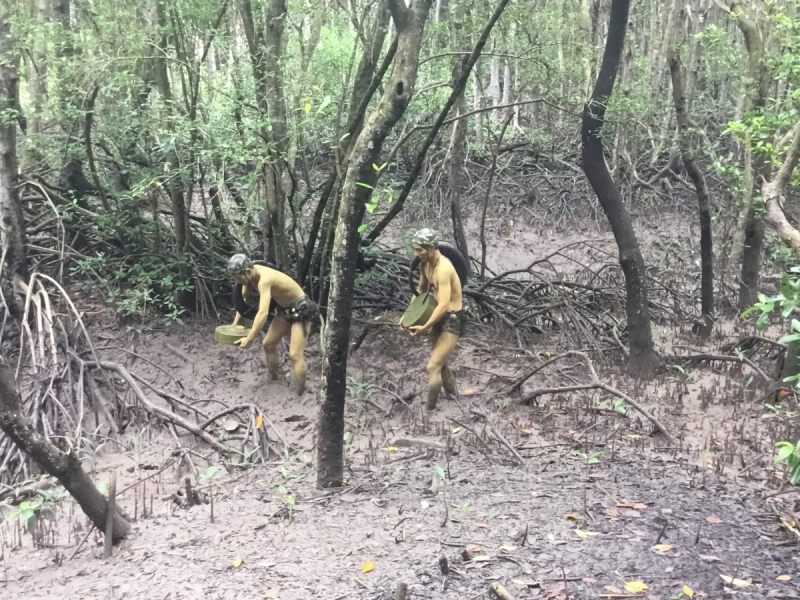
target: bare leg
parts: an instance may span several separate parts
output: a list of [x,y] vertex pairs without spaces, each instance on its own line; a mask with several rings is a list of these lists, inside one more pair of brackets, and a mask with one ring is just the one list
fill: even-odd
[[289,323],[280,317],[274,317],[265,337],[262,344],[265,352],[266,362],[270,379],[274,381],[279,378],[279,368],[280,360],[277,351],[277,347],[281,339],[290,332],[291,328]]
[[307,366],[304,357],[304,351],[306,347],[308,332],[310,328],[310,323],[294,323],[291,327],[291,336],[289,354],[294,366],[294,386],[296,394],[301,396],[304,392],[307,373]]
[[[446,364],[449,357],[455,348],[458,338],[458,336],[448,332],[443,332],[436,337],[432,337],[433,349],[427,366],[428,380],[428,393],[427,410],[434,410],[443,385],[443,368]],[[452,382],[452,374],[448,370],[450,378]]]

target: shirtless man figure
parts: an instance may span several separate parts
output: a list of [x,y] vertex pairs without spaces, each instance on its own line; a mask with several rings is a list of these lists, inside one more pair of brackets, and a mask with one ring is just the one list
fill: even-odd
[[[254,264],[245,254],[235,254],[229,261],[227,267],[228,275],[243,286],[243,295],[246,299],[250,294],[250,290],[257,290],[260,295],[259,308],[248,336],[234,343],[245,349],[249,348],[268,319],[271,298],[274,298],[279,307],[263,340],[267,368],[271,379],[276,381],[279,376],[279,357],[276,349],[282,338],[290,334],[290,343],[289,354],[294,366],[294,388],[297,395],[302,395],[305,388],[307,369],[304,353],[312,321],[319,318],[318,307],[307,296],[299,285],[286,274],[271,268]],[[241,317],[237,311],[233,324],[237,325]]]
[[412,238],[412,242],[415,254],[420,260],[420,279],[416,294],[424,293],[432,287],[438,305],[426,324],[409,328],[413,336],[419,336],[431,331],[432,353],[427,365],[428,381],[428,391],[427,410],[434,410],[436,406],[442,387],[448,395],[457,396],[454,377],[448,365],[448,360],[455,348],[459,336],[464,335],[465,325],[465,316],[463,311],[461,282],[453,265],[438,249],[438,239],[435,231],[427,228],[416,232]]

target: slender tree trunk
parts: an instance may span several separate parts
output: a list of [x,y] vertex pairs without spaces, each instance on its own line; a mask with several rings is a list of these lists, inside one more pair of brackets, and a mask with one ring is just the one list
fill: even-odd
[[631,372],[642,377],[652,377],[660,362],[654,351],[648,304],[645,265],[629,215],[605,163],[601,135],[607,102],[612,92],[622,53],[629,11],[630,0],[612,0],[610,13],[608,34],[602,63],[590,102],[584,107],[582,134],[582,154],[584,171],[609,221],[618,246],[620,264],[625,276],[630,354],[628,367]]
[[[457,247],[464,257],[469,271],[471,271],[471,264],[464,224],[462,201],[467,189],[465,171],[467,151],[467,129],[468,123],[466,118],[461,118],[453,124],[448,155],[447,168],[449,185],[450,205],[454,237]],[[456,8],[451,20],[451,46],[454,51],[463,48],[463,26],[462,22],[466,15],[464,8],[459,4]],[[454,84],[467,66],[467,56],[455,56],[451,57],[451,69],[452,79]],[[454,102],[454,116],[461,117],[468,112],[466,98],[463,89]]]
[[30,108],[27,112],[28,129],[25,150],[23,154],[23,171],[42,170],[44,158],[39,146],[42,142],[44,112],[47,101],[47,38],[44,34],[44,30],[50,19],[50,0],[31,0],[33,16],[36,20],[38,31],[33,43],[32,50],[28,63],[30,67],[27,78],[30,97]]
[[[181,161],[174,143],[166,153],[165,176],[165,187],[170,197],[177,255],[183,255],[188,249],[187,224],[188,218],[183,181],[180,175],[182,167]],[[164,0],[157,0],[156,4],[157,40],[158,51],[154,59],[154,70],[157,87],[165,108],[168,128],[173,128],[173,116],[176,111],[171,87],[170,76],[167,59],[169,55],[168,40],[167,36],[168,32],[167,7]]]
[[284,32],[287,12],[286,0],[267,0],[264,20],[255,18],[250,0],[240,0],[240,12],[248,44],[257,92],[257,103],[263,119],[269,118],[270,124],[262,127],[261,134],[267,145],[266,153],[268,160],[264,167],[264,176],[266,184],[266,214],[269,230],[268,235],[274,245],[275,256],[271,256],[281,268],[288,268],[288,240],[285,224],[285,213],[287,178],[286,163],[289,144],[286,108],[283,90],[282,56],[284,45]]
[[699,333],[702,337],[708,337],[712,330],[714,297],[713,290],[713,252],[711,218],[711,207],[706,180],[696,163],[694,153],[695,144],[691,139],[694,135],[687,107],[688,103],[684,87],[684,82],[686,70],[681,63],[680,50],[685,38],[683,25],[685,21],[685,14],[682,9],[679,16],[675,22],[673,42],[669,54],[669,62],[673,88],[673,98],[678,126],[679,144],[684,165],[695,186],[698,200],[700,228],[701,266],[701,321]]
[[[23,415],[20,399],[16,386],[13,371],[5,357],[0,355],[0,429],[46,472],[56,478],[77,502],[86,515],[100,531],[105,531],[108,502],[95,486],[92,480],[82,468],[80,459],[73,452],[65,452],[38,433]],[[125,538],[130,530],[130,524],[118,511],[114,512],[112,539],[116,542]]]
[[580,0],[578,19],[578,24],[579,38],[576,45],[578,57],[581,67],[582,78],[580,84],[580,96],[583,101],[587,100],[591,92],[592,80],[592,46],[590,0]]
[[[5,118],[0,120],[0,240],[5,259],[2,269],[2,286],[8,308],[16,317],[21,318],[23,311],[22,305],[23,299],[18,296],[16,281],[21,280],[26,281],[28,277],[26,250],[25,223],[17,187],[18,179],[18,172],[16,146],[16,119]],[[3,4],[0,4],[0,114],[4,115],[15,112],[19,104],[19,81],[18,74],[19,56],[16,52],[11,35],[10,15]]]
[[398,41],[394,70],[389,79],[382,97],[366,123],[353,147],[343,186],[332,256],[331,279],[331,291],[328,306],[328,316],[323,343],[323,377],[320,392],[323,402],[320,412],[317,487],[324,488],[343,485],[343,443],[346,378],[355,272],[360,240],[358,229],[364,217],[366,203],[371,196],[371,190],[359,184],[375,185],[378,173],[372,164],[379,164],[383,142],[404,113],[412,96],[416,79],[424,27],[432,0],[418,0],[409,9],[402,0],[389,0],[389,5],[397,31]]
[[[759,156],[752,159],[753,167],[751,172],[745,174],[745,183],[743,191],[743,212],[745,216],[743,227],[743,242],[738,309],[743,310],[753,305],[757,299],[761,258],[765,224],[760,212],[753,202],[753,189],[754,173],[766,178],[769,176],[769,167]],[[769,77],[764,60],[765,40],[759,25],[747,12],[738,1],[730,0],[727,4],[743,35],[748,55],[747,74],[748,88],[745,96],[744,111],[762,109],[768,96]],[[748,140],[746,152],[752,151]]]

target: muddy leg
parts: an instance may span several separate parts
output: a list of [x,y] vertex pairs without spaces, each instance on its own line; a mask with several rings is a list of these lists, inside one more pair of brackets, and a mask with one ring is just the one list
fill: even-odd
[[[436,406],[443,384],[443,368],[446,364],[449,357],[455,348],[458,338],[458,336],[448,332],[442,332],[438,336],[432,337],[433,349],[427,366],[428,380],[428,393],[427,410],[434,410]],[[448,370],[449,376],[452,382],[452,373]]]
[[279,368],[280,360],[277,351],[277,347],[281,339],[288,334],[291,328],[289,323],[280,317],[274,317],[265,337],[262,344],[265,352],[266,363],[270,379],[274,381],[279,378]]
[[307,342],[308,331],[310,327],[310,323],[294,323],[291,328],[291,337],[289,354],[294,366],[294,389],[298,396],[304,394],[307,372],[307,366],[304,357],[304,352]]
[[442,375],[442,383],[445,393],[453,397],[457,397],[456,385],[453,373],[448,364],[444,364],[442,368],[441,377]]

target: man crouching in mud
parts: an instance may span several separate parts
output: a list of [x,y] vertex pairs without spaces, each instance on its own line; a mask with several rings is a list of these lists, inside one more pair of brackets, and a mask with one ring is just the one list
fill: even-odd
[[[243,286],[243,295],[245,299],[250,292],[248,288],[257,290],[260,295],[259,308],[248,336],[234,343],[245,349],[249,348],[268,319],[270,302],[273,297],[279,306],[262,343],[265,353],[269,375],[272,380],[277,380],[279,376],[279,359],[277,347],[281,339],[291,333],[289,354],[294,366],[294,389],[299,396],[304,393],[307,371],[304,353],[310,331],[311,323],[319,318],[318,307],[308,297],[297,283],[286,274],[266,266],[256,265],[244,254],[236,254],[230,258],[227,267],[228,275]],[[233,325],[239,324],[240,316],[237,312]]]
[[420,279],[416,294],[424,293],[432,287],[438,305],[426,324],[409,328],[413,336],[419,336],[431,331],[432,352],[427,365],[428,381],[428,391],[427,410],[434,410],[436,406],[442,387],[448,395],[457,396],[455,381],[451,370],[448,365],[448,360],[455,349],[458,338],[465,333],[465,316],[462,303],[462,288],[460,279],[451,261],[439,252],[437,235],[434,230],[426,228],[418,231],[411,237],[415,255],[420,259]]

